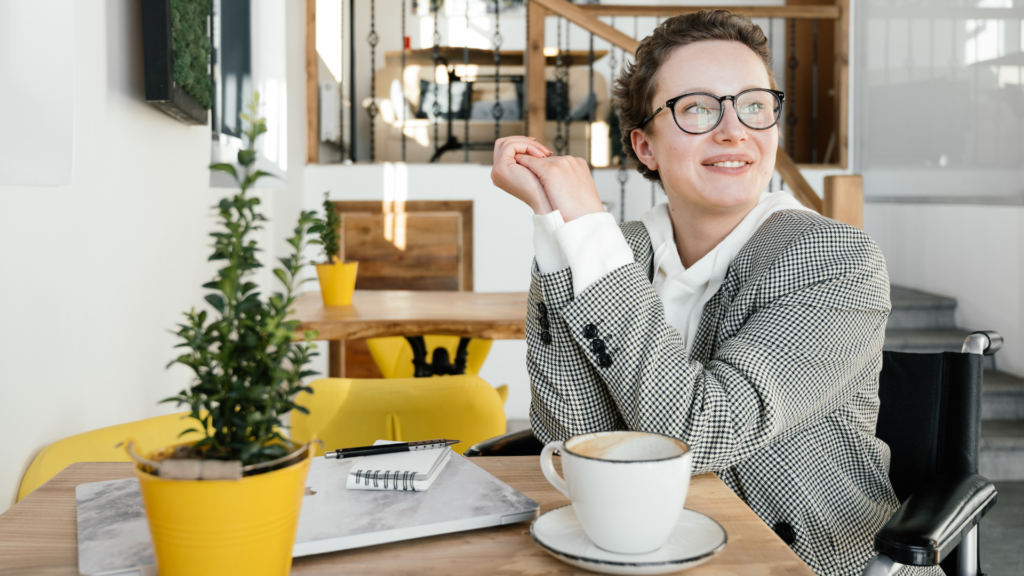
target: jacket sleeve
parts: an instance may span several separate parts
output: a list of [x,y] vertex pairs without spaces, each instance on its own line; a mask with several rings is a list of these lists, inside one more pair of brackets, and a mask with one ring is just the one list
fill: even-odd
[[542,274],[534,262],[529,296],[526,327],[527,349],[527,365],[531,381],[530,421],[535,436],[543,442],[596,431],[626,429],[625,424],[607,386],[586,357],[578,342],[572,338],[568,326],[559,311],[573,300],[572,277],[569,267],[550,274]]
[[[545,360],[530,370],[563,379],[581,378],[591,390],[586,397],[566,395],[570,400],[555,417],[571,422],[592,410],[602,415],[612,409],[605,404],[585,401],[609,395],[625,428],[667,434],[687,442],[694,452],[694,473],[723,470],[769,444],[812,426],[850,400],[859,387],[878,378],[886,317],[889,313],[888,282],[882,254],[866,234],[854,228],[829,221],[796,237],[772,259],[751,264],[750,278],[730,302],[719,301],[720,316],[702,321],[718,334],[729,334],[706,364],[688,358],[678,332],[666,323],[663,308],[646,275],[635,263],[617,269],[556,310],[563,320],[559,325],[586,362],[587,373],[574,364],[570,369]],[[586,325],[595,325],[612,364],[602,366],[584,333]],[[551,433],[559,437],[579,432],[554,428]],[[593,421],[583,417],[589,425],[601,425],[612,419]],[[560,390],[572,386],[562,381]],[[559,346],[568,353],[568,342]]]

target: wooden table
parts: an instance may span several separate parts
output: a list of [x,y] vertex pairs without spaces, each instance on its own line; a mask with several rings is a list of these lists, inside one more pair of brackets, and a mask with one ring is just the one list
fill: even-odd
[[298,297],[293,317],[302,321],[299,330],[318,330],[317,340],[329,340],[329,377],[344,377],[343,340],[390,336],[421,336],[427,334],[450,335],[473,338],[504,339],[524,339],[527,293],[494,293],[442,291],[355,290],[352,306],[324,307],[320,292],[308,292]]
[[[295,559],[292,575],[381,574],[453,574],[478,576],[572,574],[590,574],[556,560],[534,543],[529,534],[529,522],[457,533]],[[77,545],[75,491],[77,484],[132,477],[130,463],[74,463],[2,515],[0,519],[0,576],[77,576]],[[812,571],[733,493],[713,473],[694,477],[685,506],[716,519],[728,532],[728,543],[722,552],[707,563],[684,572],[693,576],[722,575],[813,575]],[[543,512],[569,502],[542,477],[537,456],[476,458],[472,461],[539,503]]]

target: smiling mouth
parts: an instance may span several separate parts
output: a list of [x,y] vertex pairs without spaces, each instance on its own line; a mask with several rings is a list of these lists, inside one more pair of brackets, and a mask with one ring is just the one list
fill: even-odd
[[736,168],[744,166],[750,162],[738,161],[726,161],[724,162],[717,162],[709,164],[703,164],[706,166],[711,166],[727,168]]

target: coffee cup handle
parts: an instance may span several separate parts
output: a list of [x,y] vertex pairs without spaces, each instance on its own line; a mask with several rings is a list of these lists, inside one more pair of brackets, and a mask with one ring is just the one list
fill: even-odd
[[552,457],[556,450],[562,450],[564,447],[562,441],[553,441],[545,445],[540,455],[540,463],[542,471],[547,480],[558,490],[568,498],[570,497],[567,485],[564,479],[558,474],[553,465]]

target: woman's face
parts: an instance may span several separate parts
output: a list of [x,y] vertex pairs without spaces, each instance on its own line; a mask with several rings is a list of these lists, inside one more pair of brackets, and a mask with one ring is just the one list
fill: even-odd
[[[753,207],[773,174],[778,140],[778,125],[766,130],[752,130],[739,121],[731,102],[725,101],[722,120],[712,132],[696,135],[685,133],[675,124],[670,109],[661,110],[647,125],[655,127],[652,134],[636,129],[632,134],[634,149],[642,162],[659,172],[662,183],[674,207],[681,201],[684,208],[715,212],[728,212]],[[686,93],[703,92],[719,96],[734,95],[751,88],[770,88],[769,78],[761,59],[745,45],[732,41],[707,40],[676,48],[658,70],[652,110],[659,108],[669,99]]]

